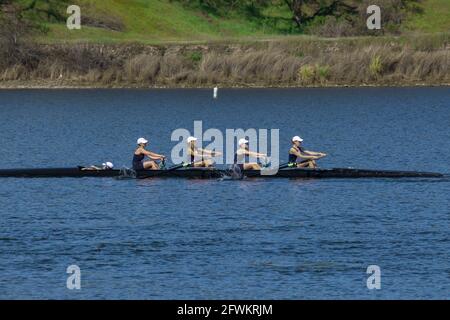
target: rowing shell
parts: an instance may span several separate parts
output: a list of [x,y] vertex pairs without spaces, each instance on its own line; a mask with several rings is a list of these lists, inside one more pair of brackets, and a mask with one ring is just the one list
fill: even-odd
[[[0,178],[14,177],[17,178],[72,178],[93,177],[97,178],[116,177],[129,177],[141,179],[152,178],[190,178],[205,179],[222,178],[228,176],[227,171],[213,168],[183,168],[176,170],[146,170],[136,171],[128,169],[116,170],[84,170],[80,166],[75,168],[57,168],[35,169],[10,169],[0,170]],[[443,174],[430,172],[400,171],[370,170],[347,168],[321,169],[293,168],[280,169],[276,175],[262,175],[260,171],[252,170],[248,170],[244,171],[244,176],[248,178],[309,178],[313,179],[328,178],[342,178],[346,179],[355,178],[440,178],[445,176]]]

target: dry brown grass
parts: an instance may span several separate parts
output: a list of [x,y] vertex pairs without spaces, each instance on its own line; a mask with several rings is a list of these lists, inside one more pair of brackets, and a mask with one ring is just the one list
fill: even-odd
[[0,81],[9,81],[16,80],[69,81],[82,85],[121,86],[142,86],[203,87],[212,85],[229,86],[311,86],[338,85],[377,85],[450,84],[449,68],[450,60],[448,36],[441,39],[425,40],[420,44],[410,41],[358,40],[348,39],[344,41],[319,41],[312,39],[300,41],[272,41],[250,44],[217,44],[209,46],[177,45],[160,47],[137,45],[113,45],[109,46],[89,44],[71,45],[50,45],[34,46],[29,55],[33,57],[34,64],[17,64],[0,66]]
[[124,72],[127,80],[132,82],[147,83],[154,83],[160,71],[161,67],[161,59],[159,56],[155,56],[146,54],[141,54],[137,56],[130,59],[125,62]]

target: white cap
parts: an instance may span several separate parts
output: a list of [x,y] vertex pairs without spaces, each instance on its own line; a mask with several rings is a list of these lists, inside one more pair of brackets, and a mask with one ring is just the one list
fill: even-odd
[[298,141],[299,142],[303,142],[304,141],[301,137],[297,136],[294,136],[292,139],[293,142]]
[[187,139],[187,143],[191,143],[193,141],[197,141],[197,138],[190,136],[192,137],[188,137]]
[[244,138],[243,138],[238,141],[238,145],[247,144],[249,141]]
[[138,146],[139,145],[142,144],[146,144],[149,142],[144,138],[139,138],[137,141]]
[[113,163],[109,162],[105,162],[107,163],[103,163],[102,166],[105,167],[110,168],[108,169],[113,169],[114,167]]

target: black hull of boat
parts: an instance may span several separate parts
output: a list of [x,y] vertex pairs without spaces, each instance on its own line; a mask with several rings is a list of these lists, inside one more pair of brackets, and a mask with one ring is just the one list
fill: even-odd
[[[227,171],[223,170],[206,168],[184,168],[176,170],[144,170],[136,172],[132,170],[83,170],[79,167],[77,168],[59,168],[37,169],[14,169],[0,170],[0,178],[81,178],[85,177],[100,178],[115,178],[126,177],[142,179],[153,178],[185,178],[208,179],[227,177]],[[316,179],[333,178],[337,179],[372,178],[440,178],[444,176],[439,173],[424,172],[402,171],[368,170],[345,168],[323,169],[310,169],[288,168],[279,170],[275,175],[265,175],[258,171],[247,170],[244,174],[246,178],[293,178]]]
[[427,172],[403,171],[368,170],[362,169],[344,168],[322,169],[305,169],[294,168],[290,169],[285,169],[279,170],[277,174],[273,176],[261,176],[260,171],[246,171],[245,176],[248,177],[260,177],[293,178],[309,178],[313,179],[330,178],[342,178],[346,179],[363,178],[441,178],[445,175],[439,173]]
[[119,177],[121,174],[121,170],[82,170],[79,168],[46,168],[44,169],[12,169],[0,170],[0,178],[71,178],[94,177]]

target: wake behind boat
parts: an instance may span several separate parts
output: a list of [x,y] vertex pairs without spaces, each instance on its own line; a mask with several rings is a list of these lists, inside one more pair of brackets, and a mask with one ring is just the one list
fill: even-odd
[[[85,177],[98,178],[111,178],[128,177],[140,179],[155,178],[184,178],[207,179],[214,179],[226,177],[230,175],[228,170],[224,170],[211,167],[207,168],[185,167],[175,167],[175,169],[145,170],[135,170],[126,168],[120,169],[94,169],[80,166],[71,168],[48,168],[26,169],[6,169],[0,170],[0,178],[81,178]],[[260,170],[243,170],[243,177],[250,178],[293,178],[316,179],[330,178],[341,179],[368,178],[441,178],[445,176],[442,173],[409,171],[375,170],[347,168],[320,169],[301,168],[284,168],[279,170],[275,175],[262,175]]]

